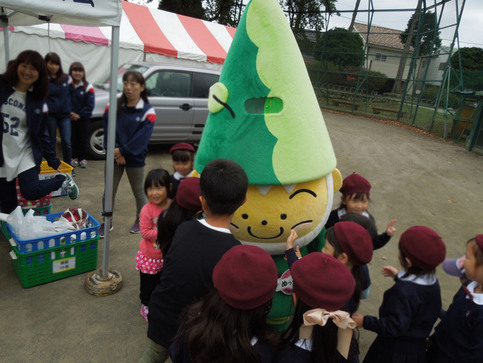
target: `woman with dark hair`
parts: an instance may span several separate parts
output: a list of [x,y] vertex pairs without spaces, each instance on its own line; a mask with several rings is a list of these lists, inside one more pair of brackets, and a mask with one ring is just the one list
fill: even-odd
[[71,199],[77,198],[79,191],[69,174],[57,175],[51,179],[39,180],[40,167],[43,157],[47,160],[48,166],[58,170],[60,163],[50,142],[47,130],[47,109],[45,102],[48,92],[48,82],[47,69],[41,54],[31,50],[27,50],[20,53],[15,60],[10,62],[6,72],[0,76],[0,116],[3,126],[3,133],[0,133],[1,146],[0,151],[0,195],[1,211],[8,214],[17,207],[16,178],[22,194],[28,200],[39,199],[63,186]]
[[[144,190],[144,169],[146,156],[148,150],[147,146],[152,133],[156,116],[154,109],[148,102],[146,85],[143,75],[136,71],[127,71],[123,76],[123,93],[118,100],[117,109],[116,131],[114,155],[115,160],[112,197],[114,201],[118,186],[125,170],[136,202],[136,218],[130,233],[140,233],[139,214],[147,200]],[[109,105],[104,112],[104,134],[108,135],[108,121]],[[101,239],[105,233],[105,226],[102,222],[99,232]],[[107,138],[104,137],[104,147],[107,147]],[[104,191],[103,203],[106,198]],[[108,228],[113,229],[112,224]]]
[[94,87],[87,81],[84,66],[79,62],[73,62],[70,67],[69,74],[71,78],[70,87],[70,91],[72,110],[70,115],[72,135],[71,139],[72,143],[72,161],[71,165],[75,167],[79,166],[85,169],[87,166],[89,131],[90,120],[95,103],[95,96]]
[[269,254],[259,247],[246,245],[239,245],[228,250],[214,268],[213,275],[214,289],[200,301],[188,307],[185,312],[184,319],[174,343],[169,349],[170,355],[173,363],[232,362],[236,363],[249,362],[267,363],[272,361],[272,355],[273,341],[267,329],[266,319],[277,283],[277,273],[275,264]]
[[49,111],[48,118],[48,124],[51,143],[55,151],[56,139],[56,132],[58,126],[61,139],[63,155],[63,161],[71,166],[72,158],[71,129],[70,112],[71,114],[71,101],[69,88],[68,75],[63,72],[60,58],[56,53],[50,52],[45,57],[45,62],[47,66],[48,74],[50,79],[49,86],[49,92],[47,102]]

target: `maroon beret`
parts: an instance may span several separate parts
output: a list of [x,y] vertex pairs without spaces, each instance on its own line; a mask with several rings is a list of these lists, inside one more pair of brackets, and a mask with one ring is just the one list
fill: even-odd
[[213,282],[221,297],[227,304],[237,309],[246,310],[252,309],[263,305],[271,300],[275,291],[277,284],[277,269],[272,257],[266,251],[259,247],[250,245],[239,245],[228,250],[214,268],[213,275]]
[[300,300],[312,308],[323,308],[330,311],[341,309],[344,305],[353,295],[355,288],[355,283],[354,278],[348,268],[334,257],[320,252],[312,252],[294,263],[291,268],[291,273],[293,280],[294,291]]
[[340,192],[344,195],[351,195],[357,193],[363,193],[370,194],[371,185],[368,180],[361,176],[355,173],[353,173],[346,177],[343,181],[342,187],[340,188]]
[[373,253],[373,246],[372,239],[368,231],[360,225],[354,222],[348,221],[344,222],[339,222],[334,225],[334,231],[337,239],[343,252],[347,254],[349,260],[353,265],[362,266],[367,264],[371,261]]
[[440,236],[436,232],[429,228],[424,226],[413,226],[402,233],[399,243],[399,247],[403,254],[411,261],[412,265],[423,270],[431,270],[435,268],[444,261],[446,253],[446,248]]
[[176,199],[177,203],[182,207],[191,211],[198,211],[202,210],[201,202],[199,198],[201,193],[200,192],[200,179],[197,177],[190,177],[182,180],[179,185],[177,190]]
[[475,239],[478,246],[483,253],[483,234],[479,234],[475,236]]
[[176,144],[170,148],[169,152],[171,155],[174,151],[179,150],[185,150],[193,152],[195,152],[195,150],[194,146],[188,143],[178,143]]

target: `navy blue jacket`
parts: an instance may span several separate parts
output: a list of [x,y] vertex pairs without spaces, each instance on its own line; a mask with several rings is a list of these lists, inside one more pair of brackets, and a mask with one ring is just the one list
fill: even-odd
[[396,283],[392,287],[385,291],[382,304],[379,310],[379,318],[373,316],[365,315],[363,321],[363,328],[377,333],[379,337],[383,338],[386,348],[397,350],[400,344],[411,341],[417,344],[423,344],[430,333],[442,307],[439,282],[429,285],[421,285],[413,282],[396,279]]
[[50,115],[56,118],[61,118],[70,117],[71,107],[71,100],[70,96],[68,80],[62,83],[56,83],[54,79],[51,78],[49,84],[49,94],[47,99],[47,103],[49,110],[49,115]]
[[[145,164],[145,160],[148,150],[148,143],[152,134],[156,115],[154,110],[150,104],[145,102],[141,99],[135,107],[127,107],[123,105],[120,112],[117,113],[116,130],[115,147],[119,148],[120,152],[125,158],[127,167],[143,167]],[[107,147],[108,121],[108,117],[109,105],[104,112],[104,147]]]
[[76,87],[72,81],[69,86],[70,92],[71,102],[71,106],[72,112],[76,113],[80,116],[80,120],[90,120],[94,107],[95,103],[95,95],[93,86],[89,83],[84,91],[84,86],[80,86]]
[[[33,98],[32,92],[27,92],[26,103],[26,113],[27,125],[29,130],[33,155],[37,170],[40,172],[40,166],[43,156],[47,161],[49,166],[56,170],[60,165],[60,160],[57,158],[55,150],[51,145],[46,123],[47,117],[46,113],[42,112],[45,101]],[[14,89],[5,83],[4,79],[0,77],[0,105],[3,105],[11,94],[14,93]],[[0,166],[3,166],[4,161],[3,154],[3,148],[0,146]],[[3,116],[0,112],[0,121],[3,126]],[[3,141],[3,132],[0,132],[0,141]]]
[[[448,310],[442,319],[441,323],[435,328],[435,332],[431,339],[443,355],[448,358],[447,361],[456,362],[472,363],[483,362],[483,305],[471,301],[462,287],[455,295],[453,301]],[[468,286],[469,282],[464,285]]]

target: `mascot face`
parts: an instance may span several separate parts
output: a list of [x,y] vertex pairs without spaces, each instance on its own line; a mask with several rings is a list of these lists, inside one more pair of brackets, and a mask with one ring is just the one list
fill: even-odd
[[299,236],[296,244],[302,247],[310,243],[321,230],[325,224],[332,205],[334,190],[332,175],[312,181],[287,186],[249,186],[246,203],[239,208],[232,219],[232,232],[235,238],[246,244],[258,245],[272,254],[284,254],[286,240],[290,233],[291,229],[295,229]]

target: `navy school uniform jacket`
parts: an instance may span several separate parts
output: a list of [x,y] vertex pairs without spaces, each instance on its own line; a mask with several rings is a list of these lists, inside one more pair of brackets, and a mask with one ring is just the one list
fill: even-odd
[[84,89],[82,81],[76,86],[72,81],[69,85],[70,94],[71,100],[71,106],[72,112],[76,113],[80,116],[80,120],[90,120],[94,107],[95,103],[95,95],[94,88],[89,82],[85,90]]
[[[171,345],[169,349],[170,357],[173,363],[193,363],[190,356],[186,345],[178,345],[176,342]],[[256,343],[252,341],[252,344],[260,355],[261,360],[260,363],[272,363],[273,354],[269,345],[265,342],[256,339]],[[233,353],[236,354],[236,352]]]
[[[117,113],[116,122],[116,131],[115,148],[119,148],[126,161],[126,167],[143,167],[145,164],[145,160],[148,150],[147,146],[152,133],[156,116],[154,109],[149,103],[146,103],[141,99],[135,107],[128,107],[122,104],[120,112]],[[109,106],[107,106],[104,115],[104,147],[107,147],[108,119]]]
[[71,107],[71,100],[70,96],[69,83],[67,78],[65,82],[60,83],[56,83],[54,78],[50,78],[49,87],[49,94],[47,99],[47,103],[49,110],[49,115],[50,115],[56,118],[61,118],[70,117]]
[[165,259],[159,283],[153,292],[150,299],[148,321],[148,337],[156,343],[166,348],[169,347],[178,330],[179,324],[178,318],[183,309],[187,306],[198,301],[214,287],[212,277],[213,269],[224,254],[231,248],[240,244],[231,233],[223,232],[204,225],[204,221],[195,220],[184,222],[177,228],[170,248]]
[[467,363],[479,363],[483,362],[483,294],[474,294],[474,289],[477,284],[476,282],[468,282],[464,285],[469,292],[466,292],[463,285],[458,291],[454,297],[453,301],[440,323],[435,329],[435,332],[431,338],[432,342],[437,345],[438,350],[446,357],[448,362]]
[[[374,250],[381,248],[387,244],[391,238],[386,232],[382,232],[384,233],[378,234],[376,241],[373,241],[373,246]],[[334,226],[334,224],[335,224],[340,221],[339,212],[340,209],[334,209],[336,210],[332,210],[326,223],[325,228],[327,229]],[[370,213],[366,212],[368,217],[374,224],[375,226],[375,219]]]
[[[33,155],[37,170],[40,174],[40,167],[43,157],[46,159],[49,166],[56,170],[60,165],[60,160],[57,158],[55,150],[51,145],[46,122],[47,122],[47,114],[45,113],[46,109],[44,100],[38,100],[33,97],[32,92],[28,91],[26,98],[26,118],[30,136]],[[0,76],[0,105],[3,105],[14,91],[14,89],[6,84],[4,80]],[[0,166],[3,166],[4,161],[3,156],[3,147],[0,147]],[[3,132],[0,132],[0,145],[2,144]],[[0,112],[0,120],[3,126],[3,116]]]
[[[439,282],[433,274],[425,277],[416,279],[414,275],[403,278],[404,271],[399,273],[395,283],[392,287],[385,291],[382,303],[379,310],[379,318],[373,316],[365,315],[363,321],[363,328],[379,334],[370,350],[374,349],[374,345],[379,341],[386,349],[391,350],[395,353],[401,353],[401,346],[407,346],[408,342],[414,342],[414,346],[423,347],[424,352],[425,340],[429,335],[438,317],[442,306]],[[403,349],[403,353],[409,354],[414,353]],[[422,279],[426,282],[416,283]]]

